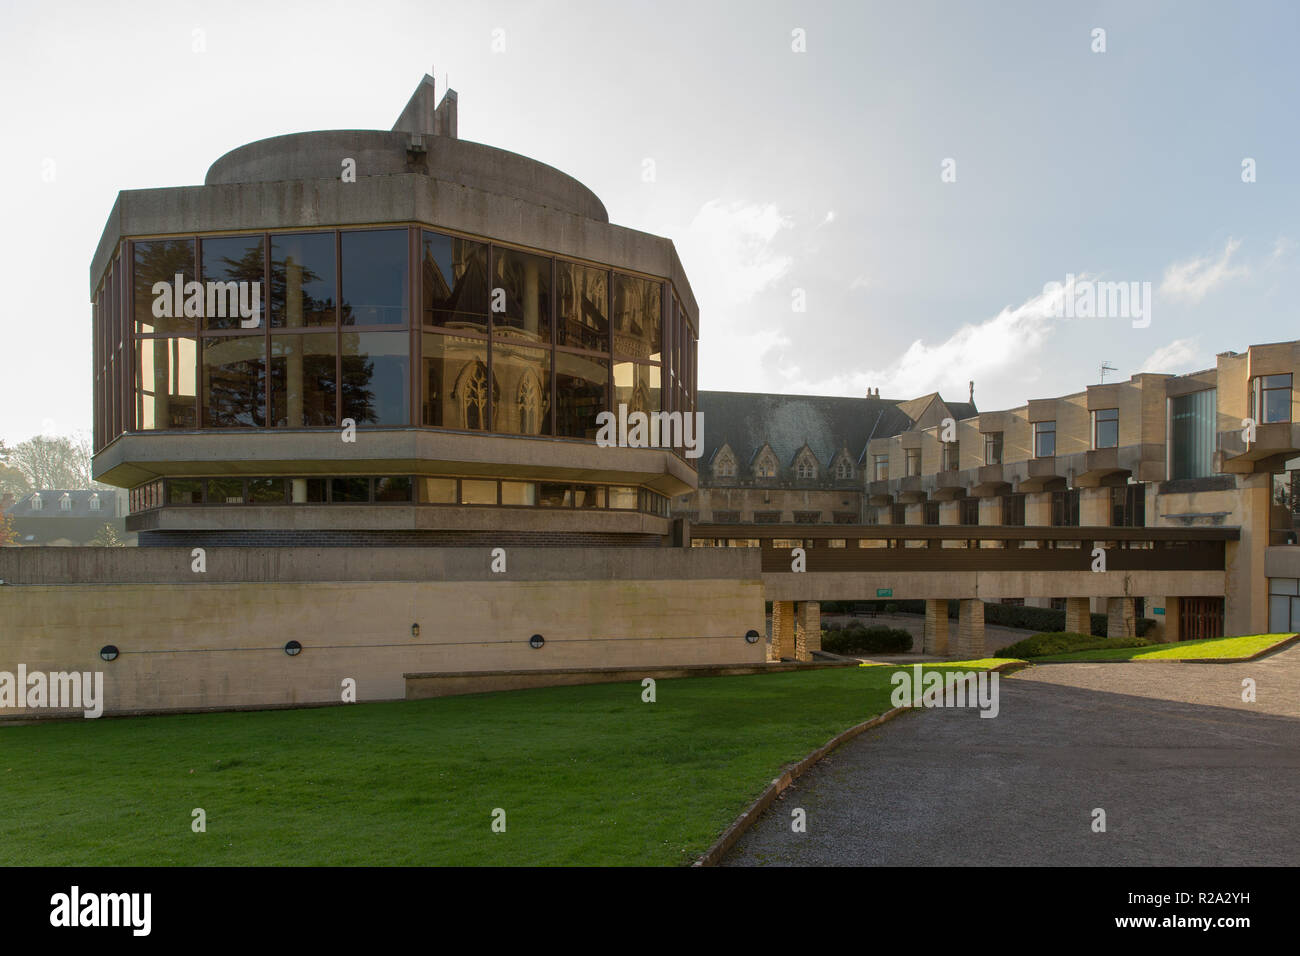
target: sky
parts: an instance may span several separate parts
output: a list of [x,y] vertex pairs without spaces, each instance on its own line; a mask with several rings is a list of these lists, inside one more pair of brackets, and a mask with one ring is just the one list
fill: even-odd
[[[1300,337],[1291,289],[1300,269],[1300,57],[1294,56],[1300,6],[1292,3],[794,2],[402,2],[4,3],[5,28],[0,37],[1,270],[8,307],[0,316],[0,440],[87,431],[91,423],[89,264],[118,190],[201,184],[210,163],[236,146],[273,135],[316,129],[389,129],[425,72],[459,92],[459,136],[549,162],[589,186],[604,202],[614,223],[672,238],[699,302],[701,389],[910,398],[933,391],[964,402],[971,381],[984,411],[1077,391],[1106,378],[1212,368],[1216,353]],[[1150,283],[1148,321],[1064,313],[1050,283]]]

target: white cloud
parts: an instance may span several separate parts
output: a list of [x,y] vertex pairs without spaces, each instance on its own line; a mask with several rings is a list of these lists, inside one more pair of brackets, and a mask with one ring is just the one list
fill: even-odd
[[859,275],[853,279],[849,286],[850,290],[867,289],[873,284],[871,278],[866,275]]
[[702,314],[725,315],[727,309],[746,303],[789,272],[793,259],[775,253],[772,242],[782,230],[790,228],[793,222],[781,214],[776,205],[710,200],[699,210],[690,224],[674,238],[687,269]]
[[1208,256],[1171,264],[1166,270],[1158,293],[1173,300],[1195,304],[1204,299],[1206,295],[1219,286],[1235,278],[1244,277],[1250,273],[1246,266],[1231,267],[1230,260],[1241,244],[1241,240],[1229,238],[1221,255],[1216,259]]
[[1139,367],[1139,372],[1169,373],[1171,374],[1197,370],[1207,366],[1202,360],[1198,337],[1175,340],[1155,350]]
[[836,217],[834,210],[831,210],[827,212],[825,217],[822,223],[824,225],[831,223],[835,221]]

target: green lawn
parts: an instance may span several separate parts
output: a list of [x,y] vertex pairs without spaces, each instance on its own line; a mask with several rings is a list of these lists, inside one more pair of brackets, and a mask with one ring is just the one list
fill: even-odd
[[1294,634],[1265,634],[1173,643],[1150,646],[1076,651],[1031,659],[1033,663],[1043,662],[1157,660],[1210,659],[1229,659],[1250,657],[1291,638]]
[[[685,864],[697,857],[778,772],[836,734],[889,708],[891,666],[873,666],[749,676],[658,681],[656,703],[642,703],[639,682],[301,710],[89,720],[0,728],[0,864],[64,865]],[[191,810],[206,810],[207,832],[191,832]],[[493,809],[506,810],[506,833],[493,833]]]

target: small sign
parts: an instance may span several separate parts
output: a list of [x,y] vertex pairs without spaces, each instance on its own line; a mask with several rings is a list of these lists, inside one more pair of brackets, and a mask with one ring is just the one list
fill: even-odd
[[892,597],[892,589],[888,588],[877,588],[876,593],[877,597],[884,598]]
[[1161,607],[1153,608],[1153,614],[1162,616],[1165,615],[1165,609]]

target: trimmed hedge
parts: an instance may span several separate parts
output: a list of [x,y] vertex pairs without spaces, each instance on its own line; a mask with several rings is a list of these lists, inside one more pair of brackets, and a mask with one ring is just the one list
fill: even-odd
[[1085,650],[1148,646],[1156,643],[1141,637],[1098,640],[1096,636],[1069,632],[1052,632],[1038,634],[997,650],[998,656],[1029,659],[1056,654]]
[[857,625],[838,631],[822,631],[822,649],[830,653],[841,654],[864,653],[904,653],[912,649],[913,637],[908,631],[896,628],[878,627],[864,627]]

